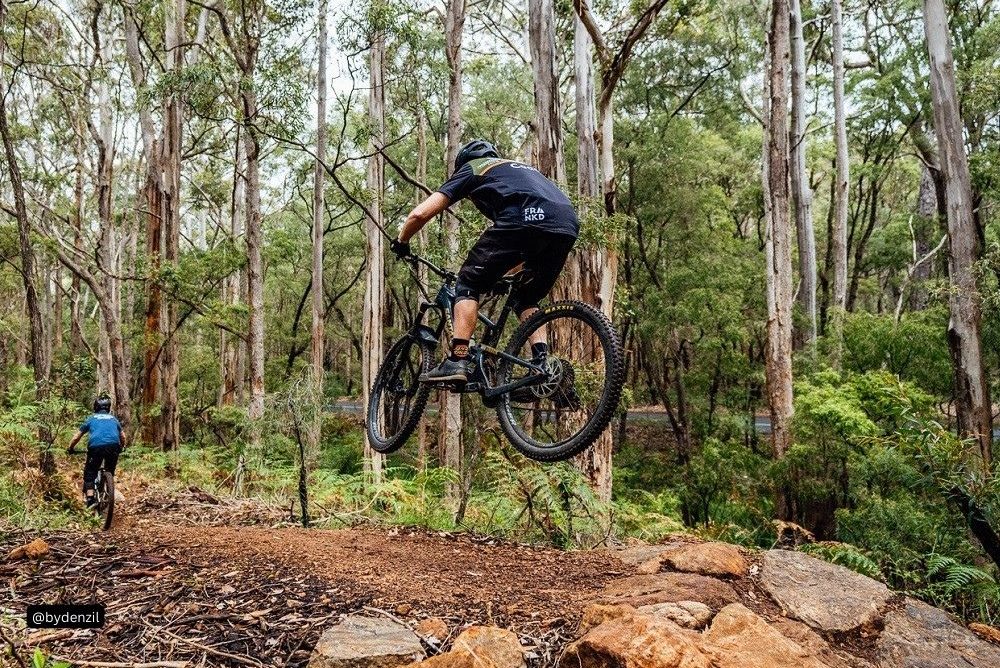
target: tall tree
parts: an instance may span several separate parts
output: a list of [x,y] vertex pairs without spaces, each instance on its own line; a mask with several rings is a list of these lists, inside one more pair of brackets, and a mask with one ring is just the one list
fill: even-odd
[[[466,13],[466,0],[448,0],[445,21],[446,57],[449,69],[448,104],[445,167],[448,176],[453,171],[456,157],[462,142],[462,51],[463,35]],[[439,431],[439,460],[445,466],[461,473],[463,458],[461,395],[443,390],[441,394],[442,407]],[[451,264],[457,261],[459,249],[458,219],[450,213],[445,213],[444,220],[448,259]],[[457,509],[461,485],[450,484],[447,491],[450,503]]]
[[556,67],[554,0],[528,0],[528,26],[532,68],[533,72],[535,109],[534,128],[536,140],[536,165],[542,174],[560,183],[566,183],[566,171],[563,144],[559,90],[559,82]]
[[[764,191],[766,219],[765,244],[768,318],[765,357],[766,383],[772,430],[772,445],[775,457],[782,458],[792,444],[791,418],[793,413],[792,394],[792,232],[789,211],[788,178],[789,174],[788,93],[787,73],[789,54],[788,0],[772,0],[766,78],[766,89]],[[789,509],[779,502],[778,516],[788,516]]]
[[[613,99],[615,91],[632,57],[635,47],[652,26],[667,0],[654,0],[640,13],[631,27],[616,45],[611,45],[599,27],[586,0],[574,0],[576,17],[589,35],[586,41],[576,28],[574,38],[574,67],[577,77],[577,124],[579,147],[578,169],[586,171],[580,174],[580,195],[590,197],[591,180],[595,180],[599,164],[605,213],[608,218],[616,213],[617,183],[613,149],[614,139]],[[565,273],[568,280],[572,280],[578,297],[602,310],[609,318],[613,316],[615,291],[618,279],[618,254],[614,247],[575,251],[572,255]],[[587,478],[599,498],[610,502],[612,487],[612,433],[607,429],[593,445],[575,459],[575,464]],[[592,79],[589,74],[591,58],[588,41],[594,45],[600,65],[600,89],[597,98],[598,161],[592,161],[594,147],[589,138],[596,135],[589,126],[594,115]]]
[[810,343],[815,342],[817,334],[817,282],[816,249],[812,208],[812,195],[806,161],[807,133],[806,106],[806,63],[801,0],[790,0],[791,84],[791,145],[790,176],[792,197],[795,210],[795,220],[797,233],[800,282],[798,295],[806,320],[807,338]]
[[833,361],[835,366],[839,366],[843,341],[843,319],[846,306],[848,249],[847,241],[849,184],[850,179],[845,100],[845,75],[842,0],[831,0],[832,45],[834,112],[834,135],[836,151],[836,170],[833,194],[833,224],[830,253],[833,257],[833,300],[831,318],[833,344]]
[[944,178],[949,240],[949,276],[952,288],[949,292],[950,321],[948,328],[948,337],[955,377],[955,392],[958,427],[961,433],[978,441],[984,465],[988,466],[991,460],[992,432],[992,409],[982,356],[981,323],[982,313],[974,266],[979,254],[979,248],[974,215],[971,183],[963,136],[963,127],[955,80],[955,70],[948,19],[943,0],[924,0],[924,26],[930,64],[930,79],[935,131],[938,147],[940,168]]
[[[162,259],[163,197],[160,151],[161,139],[156,133],[152,114],[147,106],[141,104],[138,110],[146,171],[145,185],[146,253],[150,277],[147,283],[143,346],[144,360],[141,399],[142,440],[148,443],[162,443],[163,423],[153,409],[160,401],[162,291],[159,279]],[[126,7],[124,21],[126,55],[134,87],[140,91],[148,84],[140,50],[138,25],[134,10]]]
[[[179,260],[183,109],[179,90],[174,85],[163,101],[163,141],[161,147],[161,168],[163,188],[163,222],[164,262],[175,271]],[[161,416],[163,431],[161,447],[165,450],[173,450],[179,446],[179,376],[180,372],[178,322],[178,304],[176,299],[169,299],[165,306],[165,318],[163,322],[162,407]],[[164,44],[166,52],[166,75],[176,81],[180,80],[183,68],[186,39],[185,26],[186,0],[170,0],[166,5]]]
[[[383,219],[384,177],[384,158],[381,152],[385,144],[385,29],[380,25],[375,25],[370,55],[369,122],[371,128],[370,155],[368,161],[367,186],[371,196],[371,207],[366,219],[365,231],[366,243],[366,276],[363,317],[362,404],[367,407],[369,394],[383,359],[383,328],[386,300]],[[374,451],[365,440],[365,468],[375,482],[381,482],[385,456]]]
[[[325,325],[324,282],[323,262],[324,254],[325,188],[325,164],[327,136],[327,98],[328,0],[320,0],[318,12],[317,121],[317,127],[313,182],[312,261],[312,279],[311,374],[313,405],[313,420],[307,432],[307,451],[310,457],[319,452],[323,414],[324,394]],[[305,458],[301,464],[304,475],[308,475],[309,461]],[[304,507],[302,516],[306,517],[306,511]]]

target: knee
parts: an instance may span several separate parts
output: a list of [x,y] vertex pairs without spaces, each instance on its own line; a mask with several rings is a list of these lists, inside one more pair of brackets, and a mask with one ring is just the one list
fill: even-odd
[[480,299],[480,290],[476,287],[460,279],[456,285],[455,290],[455,303],[466,301],[473,301],[478,302]]

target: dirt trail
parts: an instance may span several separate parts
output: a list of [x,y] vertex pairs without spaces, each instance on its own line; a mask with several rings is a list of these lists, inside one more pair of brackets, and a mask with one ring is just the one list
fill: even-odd
[[566,552],[488,540],[464,534],[434,533],[415,529],[356,528],[340,530],[240,527],[179,527],[150,522],[120,535],[123,545],[137,551],[178,553],[178,564],[224,563],[247,579],[277,570],[289,569],[312,576],[390,608],[404,605],[447,613],[478,608],[507,616],[532,618],[575,616],[582,602],[592,598],[610,579],[626,574],[628,569],[609,552]]
[[[568,552],[504,542],[482,537],[405,528],[364,527],[335,530],[270,527],[282,513],[248,502],[222,501],[197,490],[190,494],[167,496],[151,493],[126,505],[112,532],[68,531],[42,532],[51,549],[43,561],[0,562],[0,579],[13,597],[1,606],[18,615],[31,603],[105,603],[108,622],[99,632],[16,629],[15,641],[24,652],[40,646],[53,656],[79,661],[190,661],[192,665],[304,666],[321,631],[347,613],[391,616],[411,624],[424,617],[439,616],[455,631],[468,624],[492,624],[516,630],[526,648],[534,648],[530,666],[552,665],[557,652],[573,634],[585,603],[612,580],[634,572],[608,551]],[[38,534],[0,534],[0,555]]]

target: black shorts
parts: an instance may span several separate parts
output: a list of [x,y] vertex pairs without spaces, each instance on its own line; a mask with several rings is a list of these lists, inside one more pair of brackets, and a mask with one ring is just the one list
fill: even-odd
[[490,291],[506,273],[523,262],[528,275],[515,288],[512,298],[512,303],[517,313],[536,306],[548,293],[554,285],[576,240],[574,236],[554,233],[532,228],[518,228],[508,229],[488,228],[474,245],[459,272],[456,289],[457,301],[468,299],[479,300],[481,295]]

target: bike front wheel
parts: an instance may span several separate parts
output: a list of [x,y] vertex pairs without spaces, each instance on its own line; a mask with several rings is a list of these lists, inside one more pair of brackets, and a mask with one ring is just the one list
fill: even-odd
[[374,450],[382,454],[394,452],[404,445],[418,425],[430,394],[430,387],[419,382],[419,376],[430,370],[433,362],[433,351],[430,346],[408,335],[396,342],[388,351],[375,379],[366,409],[366,430],[369,443]]
[[[507,354],[523,360],[532,360],[531,340],[544,337],[548,345],[545,381],[504,394],[496,410],[501,429],[514,447],[531,459],[549,462],[567,459],[581,452],[594,443],[610,423],[621,399],[625,372],[624,352],[618,335],[609,319],[597,309],[581,302],[567,301],[549,305],[535,313],[516,330],[506,349]],[[514,382],[536,372],[515,361],[502,358],[498,370],[498,382],[503,385]]]

